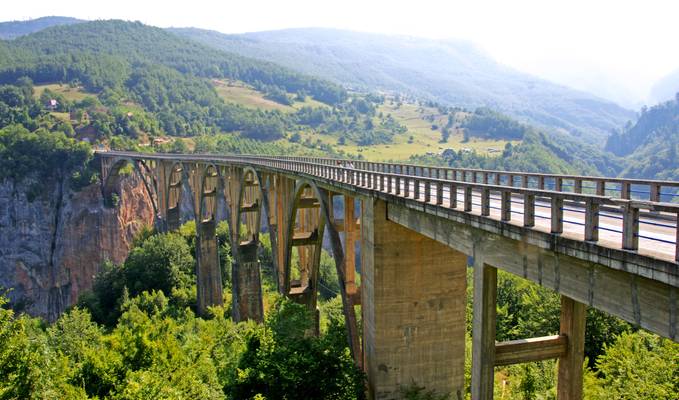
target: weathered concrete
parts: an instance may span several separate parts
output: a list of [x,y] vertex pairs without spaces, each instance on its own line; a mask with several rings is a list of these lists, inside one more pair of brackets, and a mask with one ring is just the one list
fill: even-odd
[[368,378],[369,397],[373,399],[396,399],[401,397],[400,389],[415,383],[438,392],[451,394],[453,399],[463,398],[464,386],[466,269],[467,257],[449,247],[387,220],[387,204],[378,200],[364,200],[361,219],[362,237],[362,288],[364,363]]

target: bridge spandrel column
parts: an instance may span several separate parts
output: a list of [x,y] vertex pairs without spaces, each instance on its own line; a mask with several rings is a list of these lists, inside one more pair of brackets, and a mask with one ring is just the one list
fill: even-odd
[[474,275],[472,351],[471,392],[473,400],[493,400],[494,382],[496,322],[497,286],[497,269],[484,263],[480,256],[475,253],[474,262]]
[[386,203],[380,200],[365,200],[361,219],[362,239],[362,267],[361,286],[363,321],[364,366],[368,376],[368,390],[370,399],[398,399],[402,397],[401,389],[414,383],[441,394],[448,394],[454,399],[463,398],[464,392],[466,266],[467,257],[449,247],[387,220]]
[[558,400],[581,400],[583,397],[583,370],[586,317],[586,305],[565,296],[561,296],[560,334],[568,336],[568,343],[566,353],[559,358],[558,366],[557,397]]

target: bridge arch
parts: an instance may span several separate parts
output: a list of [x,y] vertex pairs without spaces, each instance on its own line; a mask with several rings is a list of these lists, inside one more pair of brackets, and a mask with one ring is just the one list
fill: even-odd
[[131,166],[132,170],[131,172],[136,174],[143,183],[146,192],[151,202],[154,214],[157,218],[159,210],[158,203],[158,196],[157,183],[149,171],[150,178],[147,177],[141,167],[149,170],[148,166],[140,160],[124,157],[119,157],[110,161],[108,168],[103,171],[102,194],[104,202],[107,206],[117,206],[117,201],[121,200],[121,193],[119,192],[120,182],[125,173],[123,173],[125,167]]
[[168,231],[173,231],[179,228],[181,219],[181,206],[184,178],[184,168],[182,162],[174,162],[167,172],[166,182],[164,182],[166,195],[164,207],[165,209],[166,227]]
[[[218,249],[219,245],[216,237],[218,196],[220,188],[220,180],[221,176],[219,168],[213,164],[205,164],[193,172],[195,185],[194,189],[196,230],[196,252],[197,266],[196,270],[197,282],[197,300],[199,314],[205,314],[208,305],[222,305],[222,280]],[[179,198],[175,199],[168,195],[168,200],[177,201],[174,209],[179,209]],[[177,170],[173,170],[169,177],[170,184],[173,180],[172,174]],[[182,191],[180,186],[178,191]]]
[[317,299],[319,267],[324,231],[326,223],[325,208],[321,193],[316,185],[310,181],[303,180],[298,183],[295,189],[288,220],[289,224],[287,228],[284,273],[284,294],[298,302],[307,305],[311,310],[315,310]]
[[232,312],[234,320],[239,321],[248,319],[263,321],[263,302],[262,298],[260,264],[258,259],[259,233],[261,225],[261,212],[264,197],[261,186],[260,177],[255,169],[251,167],[246,167],[241,169],[236,169],[231,175],[229,185],[235,185],[230,188],[232,210],[230,231],[234,261],[232,265],[232,275],[233,305]]
[[[355,307],[359,303],[357,294],[348,290],[347,269],[347,257],[353,257],[354,252],[344,248],[347,244],[353,245],[352,241],[341,242],[337,224],[333,216],[333,193],[325,189],[321,189],[312,181],[302,180],[296,185],[289,214],[285,247],[284,284],[283,294],[297,302],[306,305],[311,312],[316,312],[319,283],[319,269],[325,231],[327,227],[338,279],[346,325],[347,342],[353,357],[357,365],[362,366],[362,353]],[[351,203],[350,211],[353,216],[353,197],[344,196],[346,209],[348,199]],[[344,221],[342,229],[346,232],[349,221]],[[354,265],[351,261],[348,265],[353,269]]]

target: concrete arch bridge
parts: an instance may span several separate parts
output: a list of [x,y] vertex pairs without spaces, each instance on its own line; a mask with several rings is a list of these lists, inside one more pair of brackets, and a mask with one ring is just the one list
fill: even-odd
[[[679,268],[677,246],[678,182],[462,169],[302,157],[230,156],[96,152],[101,161],[104,199],[113,199],[122,167],[129,165],[141,176],[155,207],[159,229],[178,229],[183,187],[189,186],[197,225],[197,278],[199,311],[223,301],[215,229],[220,217],[229,220],[233,254],[233,318],[261,320],[263,316],[257,245],[262,221],[269,227],[279,292],[316,311],[319,260],[324,237],[329,240],[339,277],[349,346],[357,363],[367,372],[369,398],[398,399],[401,386],[413,383],[462,399],[464,388],[466,271],[470,258],[474,268],[473,307],[472,394],[473,399],[493,398],[493,366],[558,358],[558,399],[581,399],[586,306],[592,306],[677,342]],[[498,267],[561,294],[560,335],[497,343],[495,339],[497,272]],[[359,246],[361,267],[360,286],[356,277],[356,256]],[[227,204],[228,216],[219,216],[219,203]],[[361,305],[361,327],[357,326],[357,305]]]

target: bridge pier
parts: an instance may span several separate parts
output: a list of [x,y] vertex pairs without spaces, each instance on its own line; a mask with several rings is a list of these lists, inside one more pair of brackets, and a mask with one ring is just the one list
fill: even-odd
[[464,397],[465,321],[466,273],[467,256],[447,246],[387,220],[386,204],[383,200],[367,199],[363,202],[361,221],[362,259],[361,292],[362,296],[364,363],[368,378],[369,399],[402,399],[401,389],[415,384],[456,399]]
[[223,304],[221,271],[218,250],[218,241],[216,235],[216,225],[213,221],[209,223],[198,223],[196,229],[196,259],[197,265],[196,269],[197,281],[197,310],[200,315],[205,315],[208,307]]

